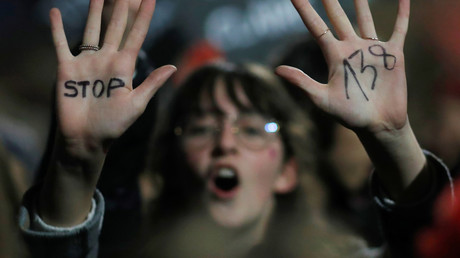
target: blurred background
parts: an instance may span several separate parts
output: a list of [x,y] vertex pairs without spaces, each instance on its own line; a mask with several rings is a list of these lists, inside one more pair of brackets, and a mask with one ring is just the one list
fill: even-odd
[[[52,93],[56,70],[56,60],[50,33],[48,14],[50,7],[58,7],[62,12],[69,44],[73,48],[79,45],[86,19],[89,0],[1,0],[0,8],[0,140],[5,147],[24,167],[26,181],[30,182],[37,168],[46,143],[49,128]],[[289,0],[157,0],[157,6],[144,49],[155,66],[171,63],[184,68],[198,64],[203,60],[215,57],[224,57],[233,61],[254,61],[271,64],[295,43],[311,36],[304,26]],[[459,0],[421,0],[412,2],[412,16],[405,48],[409,90],[409,115],[415,131],[423,147],[432,150],[453,167],[460,158],[460,90],[458,85],[460,80],[460,35]],[[384,41],[390,37],[396,15],[398,0],[371,0],[371,6],[379,38]],[[354,22],[354,9],[352,0],[339,1]],[[319,0],[311,0],[320,15],[325,16]]]

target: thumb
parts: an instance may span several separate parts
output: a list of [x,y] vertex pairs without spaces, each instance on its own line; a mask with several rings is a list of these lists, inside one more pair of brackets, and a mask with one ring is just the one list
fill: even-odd
[[172,65],[166,65],[161,67],[160,67],[151,72],[149,76],[145,79],[143,83],[136,88],[133,92],[134,93],[133,100],[136,103],[142,103],[146,105],[156,92],[167,80],[171,75],[177,71],[176,67]]
[[327,94],[325,85],[319,83],[297,68],[285,65],[281,65],[276,68],[275,73],[285,79],[291,83],[304,90],[316,104],[318,104],[318,100],[322,99]]

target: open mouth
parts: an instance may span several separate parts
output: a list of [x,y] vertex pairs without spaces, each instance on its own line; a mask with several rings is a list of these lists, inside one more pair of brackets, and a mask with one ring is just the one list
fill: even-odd
[[231,168],[227,167],[221,167],[215,170],[211,178],[212,188],[213,192],[219,197],[224,198],[230,198],[234,196],[235,191],[239,184],[239,179],[237,174],[235,170]]
[[236,187],[238,185],[239,181],[237,175],[234,170],[233,170],[229,168],[222,168],[220,169],[219,169],[217,174],[214,178],[214,183],[217,188],[223,191],[230,191]]

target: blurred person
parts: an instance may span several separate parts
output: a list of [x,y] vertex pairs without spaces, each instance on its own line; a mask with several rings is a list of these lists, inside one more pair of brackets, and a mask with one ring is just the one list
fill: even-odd
[[21,197],[29,184],[26,179],[26,173],[23,167],[3,146],[3,142],[0,142],[0,223],[0,257],[26,257],[27,255],[26,251],[17,227],[15,221],[17,217],[21,201]]
[[[355,257],[376,255],[340,228],[332,228],[317,222],[314,207],[307,207],[308,212],[295,219],[277,209],[284,206],[275,195],[285,196],[297,189],[301,173],[314,181],[313,169],[309,153],[313,143],[309,142],[307,116],[293,104],[282,85],[274,76],[255,68],[224,64],[203,68],[193,73],[175,95],[164,132],[158,137],[167,144],[153,146],[155,163],[163,177],[163,192],[155,208],[162,216],[152,217],[159,233],[177,229],[180,237],[162,246],[152,251],[197,255],[244,256],[269,255],[288,252],[287,256]],[[131,86],[137,54],[142,45],[155,4],[154,0],[143,0],[124,46],[119,48],[126,24],[128,5],[126,1],[118,0],[115,5],[101,50],[94,44],[99,41],[99,30],[84,36],[83,43],[88,44],[77,57],[71,54],[67,45],[59,11],[52,8],[50,15],[59,64],[56,94],[58,130],[52,158],[43,183],[35,186],[25,195],[20,227],[33,254],[76,257],[97,255],[99,230],[104,214],[104,199],[96,187],[109,146],[141,115],[151,97],[176,69],[168,65],[155,70],[136,89]],[[449,180],[449,173],[438,159],[421,149],[410,127],[406,110],[407,101],[403,48],[409,13],[409,1],[401,0],[394,32],[389,42],[377,41],[372,23],[368,19],[370,12],[367,1],[358,1],[356,5],[362,38],[357,36],[337,1],[323,2],[340,41],[336,39],[308,1],[294,0],[293,3],[309,30],[314,34],[325,55],[329,68],[328,85],[321,85],[294,67],[281,66],[276,69],[277,74],[303,89],[320,109],[333,116],[357,134],[375,166],[375,173],[372,178],[373,197],[379,206],[391,251],[395,256],[411,257],[413,234],[430,220],[428,211],[442,184]],[[91,1],[87,28],[97,28],[100,23],[101,1]],[[184,234],[195,225],[194,217],[219,235],[207,235],[210,231],[200,227],[192,234]],[[307,200],[316,200],[312,184],[305,187]],[[279,213],[289,223],[277,225]],[[151,248],[153,244],[138,248],[137,252]],[[296,208],[295,202],[288,201],[292,210]],[[292,231],[298,238],[282,233]],[[333,10],[338,10],[343,15],[333,15]],[[286,237],[286,241],[271,241],[271,237],[277,240]],[[315,202],[305,202],[310,206]]]
[[[346,233],[315,225],[320,219],[322,205],[320,184],[311,173],[314,169],[311,159],[310,126],[305,114],[296,110],[279,80],[265,68],[254,65],[233,65],[226,62],[203,67],[192,73],[179,88],[170,106],[168,119],[157,135],[153,150],[153,171],[159,171],[163,180],[162,196],[154,203],[151,231],[161,231],[145,246],[149,253],[168,253],[173,256],[231,255],[242,256],[251,250],[251,255],[261,255],[269,250],[271,255],[288,253],[294,235],[318,244],[336,237],[338,242]],[[297,253],[301,245],[296,243],[290,252]],[[325,242],[333,254],[335,245]],[[224,132],[226,126],[231,126],[231,132]],[[218,136],[219,132],[234,136]],[[185,158],[188,162],[176,162]],[[301,223],[307,226],[297,228]],[[173,246],[182,246],[178,250]],[[277,248],[271,246],[276,243]]]

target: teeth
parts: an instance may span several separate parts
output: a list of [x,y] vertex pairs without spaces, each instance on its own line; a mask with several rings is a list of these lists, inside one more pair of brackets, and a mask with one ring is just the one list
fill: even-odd
[[230,191],[236,187],[238,186],[239,182],[238,176],[235,170],[232,169],[227,167],[223,167],[218,169],[217,173],[213,180],[213,182],[217,189],[219,189],[222,191]]
[[228,168],[220,168],[218,172],[218,176],[224,178],[232,178],[236,176],[235,170],[234,172],[232,169]]

